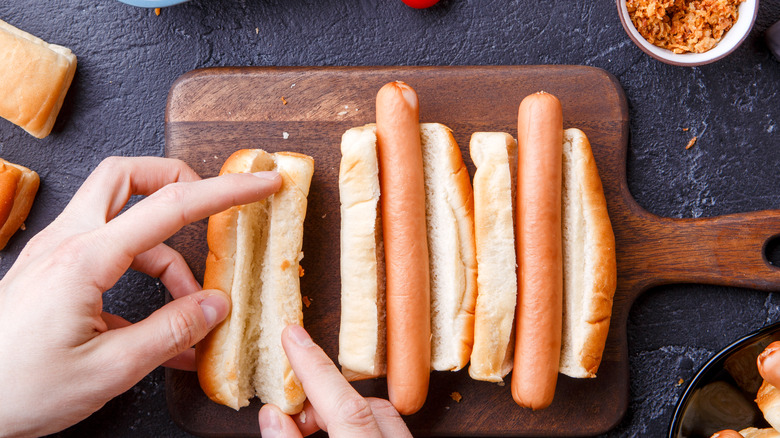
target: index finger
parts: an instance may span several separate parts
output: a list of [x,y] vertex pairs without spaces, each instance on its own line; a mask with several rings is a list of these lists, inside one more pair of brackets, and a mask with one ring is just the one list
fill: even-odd
[[347,437],[382,437],[381,432],[374,418],[370,405],[346,380],[323,350],[315,344],[303,328],[294,324],[286,326],[282,334],[282,344],[293,370],[300,381],[309,400],[323,423],[322,428],[332,436]]
[[275,172],[228,174],[194,182],[169,184],[138,203],[111,221],[101,231],[111,242],[111,248],[127,256],[134,257],[152,248],[174,234],[183,226],[234,206],[258,201],[276,192],[281,184],[281,176]]
[[94,171],[90,174],[65,208],[66,212],[74,211],[80,215],[96,213],[98,219],[108,221],[119,213],[132,195],[148,195],[171,183],[197,181],[201,178],[185,163],[180,160],[156,157],[110,157],[103,160]]

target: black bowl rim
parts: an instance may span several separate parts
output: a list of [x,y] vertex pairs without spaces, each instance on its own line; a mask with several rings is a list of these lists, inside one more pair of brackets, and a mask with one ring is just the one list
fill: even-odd
[[681,427],[682,414],[687,406],[694,389],[702,378],[710,369],[714,364],[726,356],[750,343],[754,342],[756,338],[764,336],[775,331],[780,330],[780,320],[755,331],[735,341],[718,352],[712,357],[699,369],[691,380],[683,394],[678,401],[673,414],[668,433],[668,438],[676,438],[679,427]]

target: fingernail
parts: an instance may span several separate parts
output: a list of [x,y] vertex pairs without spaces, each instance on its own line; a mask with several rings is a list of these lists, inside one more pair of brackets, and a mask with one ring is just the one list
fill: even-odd
[[229,304],[225,298],[217,295],[212,295],[200,302],[200,306],[204,315],[206,321],[209,328],[213,327],[227,316]]
[[253,175],[261,179],[272,181],[274,181],[280,179],[280,175],[278,172],[274,171],[264,171],[260,172],[254,172]]
[[311,346],[313,342],[311,338],[304,328],[296,324],[291,324],[287,326],[287,336],[300,346],[305,347]]
[[261,436],[264,438],[272,438],[281,437],[281,422],[278,413],[273,409],[267,409],[262,411],[263,415],[263,419],[261,423]]

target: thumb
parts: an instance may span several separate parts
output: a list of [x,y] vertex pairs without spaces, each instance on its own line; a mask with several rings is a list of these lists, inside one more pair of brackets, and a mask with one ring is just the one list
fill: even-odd
[[205,290],[178,298],[168,303],[143,320],[130,326],[108,331],[100,336],[104,341],[103,351],[112,355],[111,359],[121,368],[118,373],[127,384],[131,386],[164,362],[185,351],[205,337],[207,333],[226,317],[230,308],[230,301],[226,294],[218,290]]

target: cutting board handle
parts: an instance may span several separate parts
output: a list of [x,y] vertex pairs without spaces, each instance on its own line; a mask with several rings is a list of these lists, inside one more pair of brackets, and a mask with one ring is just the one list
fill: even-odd
[[620,269],[623,274],[639,283],[639,290],[664,284],[679,283],[698,283],[775,291],[780,290],[780,267],[772,265],[767,258],[766,250],[769,242],[780,236],[780,209],[735,214],[706,218],[684,219],[662,218],[646,212],[630,219],[637,222],[626,228],[632,230],[635,235],[622,243],[633,242],[618,251],[626,258],[617,258],[624,264]]

